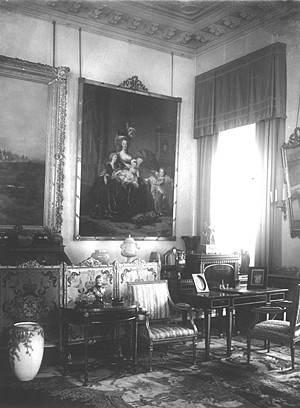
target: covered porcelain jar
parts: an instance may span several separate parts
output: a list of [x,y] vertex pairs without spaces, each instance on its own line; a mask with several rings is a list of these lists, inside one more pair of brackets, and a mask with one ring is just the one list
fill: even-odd
[[133,257],[137,255],[137,251],[139,248],[136,243],[134,239],[129,235],[124,241],[121,245],[121,251],[122,249],[121,255],[127,257]]

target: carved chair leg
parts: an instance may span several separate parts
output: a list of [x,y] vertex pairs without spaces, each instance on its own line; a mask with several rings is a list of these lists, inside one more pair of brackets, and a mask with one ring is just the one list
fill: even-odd
[[268,350],[266,351],[269,352],[270,352],[270,340],[264,340],[264,349]]
[[247,336],[247,361],[248,365],[250,363],[250,359],[251,345],[251,340],[250,336]]
[[199,338],[203,339],[204,337],[204,329],[205,331],[204,322],[204,318],[201,318],[197,319],[195,323],[196,323],[196,326],[198,330],[198,334]]
[[295,345],[293,342],[290,347],[291,354],[291,358],[292,370],[294,370],[295,352]]
[[219,338],[223,338],[224,336],[222,324],[223,313],[223,309],[217,309],[216,313],[217,319],[218,328]]
[[153,349],[153,344],[150,343],[149,350],[149,372],[153,371],[152,370],[152,365]]
[[195,365],[197,361],[196,356],[197,342],[197,338],[198,337],[194,338],[193,343],[193,365]]

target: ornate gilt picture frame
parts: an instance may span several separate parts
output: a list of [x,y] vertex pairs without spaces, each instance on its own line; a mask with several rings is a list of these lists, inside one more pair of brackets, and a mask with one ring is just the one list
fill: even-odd
[[171,240],[175,238],[177,167],[177,157],[178,153],[180,105],[181,99],[151,93],[135,75],[118,86],[88,80],[84,78],[79,78],[79,105],[77,175],[76,197],[75,240],[90,239],[122,239],[129,234],[136,239]]
[[8,237],[12,229],[33,229],[46,227],[50,232],[60,232],[62,223],[63,182],[64,178],[64,155],[66,108],[67,80],[69,68],[65,67],[56,68],[51,66],[17,59],[4,56],[0,56],[0,84],[2,96],[0,104],[1,108],[0,122],[1,126],[0,145],[0,188],[1,192],[0,213],[0,228]]

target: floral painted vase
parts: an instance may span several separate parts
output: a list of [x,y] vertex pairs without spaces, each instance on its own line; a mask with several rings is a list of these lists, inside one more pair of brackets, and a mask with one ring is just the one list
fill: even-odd
[[16,377],[21,381],[30,381],[36,376],[40,368],[42,361],[44,350],[44,333],[43,329],[39,324],[32,322],[22,322],[18,323],[15,323],[13,328],[10,330],[9,351],[9,359],[12,370]]

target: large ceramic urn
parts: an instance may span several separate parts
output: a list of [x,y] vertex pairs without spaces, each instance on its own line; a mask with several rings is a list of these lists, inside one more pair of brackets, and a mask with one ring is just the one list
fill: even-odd
[[19,323],[15,323],[13,328],[10,330],[9,351],[9,357],[11,368],[16,377],[21,381],[30,381],[36,376],[40,368],[42,361],[44,350],[44,333],[43,329],[39,324],[32,322],[21,322]]

